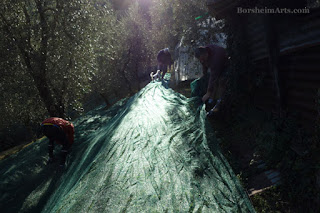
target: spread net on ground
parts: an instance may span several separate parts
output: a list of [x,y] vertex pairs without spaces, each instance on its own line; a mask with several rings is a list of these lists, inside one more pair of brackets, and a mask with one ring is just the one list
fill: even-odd
[[[63,172],[59,172],[57,164],[46,165],[47,157],[47,139],[39,140],[18,153],[0,162],[0,208],[2,212],[247,212],[255,212],[247,196],[233,172],[220,151],[213,133],[206,120],[204,106],[198,106],[195,98],[189,99],[169,89],[160,82],[149,84],[134,96],[128,99],[120,101],[107,111],[101,106],[74,121],[76,134],[72,152],[69,156],[66,168]],[[59,154],[58,146],[55,153]]]

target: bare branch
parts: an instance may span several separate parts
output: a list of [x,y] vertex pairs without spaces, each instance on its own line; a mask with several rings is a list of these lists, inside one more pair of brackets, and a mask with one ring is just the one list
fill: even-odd
[[27,27],[27,44],[31,52],[33,52],[33,49],[31,43],[31,22],[30,15],[29,15],[26,7],[24,4],[23,9],[23,11],[25,15]]
[[43,11],[42,2],[39,0],[35,0],[37,9],[40,17],[41,35],[40,54],[40,61],[39,63],[40,67],[40,71],[44,72],[45,74],[46,70],[47,51],[49,35],[48,25],[46,20],[45,15]]

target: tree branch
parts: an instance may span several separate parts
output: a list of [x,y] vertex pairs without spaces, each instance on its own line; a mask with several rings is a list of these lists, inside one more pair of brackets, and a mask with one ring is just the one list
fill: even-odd
[[49,35],[48,25],[44,14],[41,0],[35,0],[38,12],[40,17],[41,32],[41,36],[40,53],[40,62],[39,60],[40,66],[40,71],[44,72],[44,75],[46,72],[46,64],[47,56],[48,38],[49,40],[48,33]]
[[27,29],[27,44],[30,50],[30,52],[33,52],[34,51],[31,44],[31,20],[26,8],[25,4],[23,7],[23,11],[25,15],[26,19]]
[[130,47],[128,51],[127,58],[127,59],[124,63],[122,68],[121,68],[120,72],[124,79],[127,85],[129,86],[130,92],[131,93],[133,92],[130,82],[126,76],[125,74],[125,70],[128,65],[129,64],[131,60],[130,55],[131,55],[132,45],[130,45]]
[[55,13],[57,12],[57,9],[55,8],[45,8],[47,9],[43,9],[43,13],[48,12],[46,11],[51,11]]
[[11,26],[6,19],[2,13],[0,13],[0,17],[3,23],[4,23],[4,27],[5,31],[9,34],[16,43],[23,57],[27,67],[28,71],[32,74],[34,74],[34,71],[31,64],[30,56],[26,50],[25,49],[20,40],[14,34],[11,29],[12,28]]

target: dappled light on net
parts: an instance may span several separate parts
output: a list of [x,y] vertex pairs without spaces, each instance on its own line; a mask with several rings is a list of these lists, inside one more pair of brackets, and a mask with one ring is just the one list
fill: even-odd
[[253,212],[253,209],[239,182],[220,151],[213,134],[205,121],[205,110],[197,105],[195,99],[189,99],[167,88],[160,82],[149,84],[137,94],[126,100],[122,100],[107,111],[102,106],[88,113],[74,122],[76,130],[76,137],[72,152],[69,157],[66,170],[59,174],[54,165],[46,166],[47,153],[47,140],[39,141],[28,147],[18,154],[0,162],[1,166],[1,207],[7,212],[17,211],[26,212],[164,212],[194,212],[198,210],[204,212]]

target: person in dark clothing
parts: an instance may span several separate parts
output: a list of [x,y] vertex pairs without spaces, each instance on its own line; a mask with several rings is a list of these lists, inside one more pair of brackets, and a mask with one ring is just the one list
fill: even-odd
[[[209,45],[205,46],[198,47],[195,51],[195,57],[199,60],[202,65],[203,72],[203,76],[210,76],[208,80],[208,85],[204,95],[202,97],[202,101],[205,103],[213,103],[215,99],[217,99],[216,104],[212,109],[211,112],[219,110],[219,106],[223,101],[223,97],[225,92],[227,81],[225,74],[226,74],[225,70],[227,61],[227,56],[226,52],[224,48],[217,45]],[[208,74],[208,70],[211,72]]]
[[173,64],[171,55],[168,48],[166,48],[159,51],[157,56],[158,66],[158,70],[162,71],[162,80],[163,78],[166,73],[169,65],[170,67]]
[[61,118],[52,117],[47,119],[43,121],[41,125],[43,134],[48,137],[49,141],[48,149],[49,157],[49,163],[53,162],[54,160],[53,152],[55,143],[62,145],[60,164],[63,167],[65,164],[66,159],[72,145],[74,141],[74,127],[72,123]]

